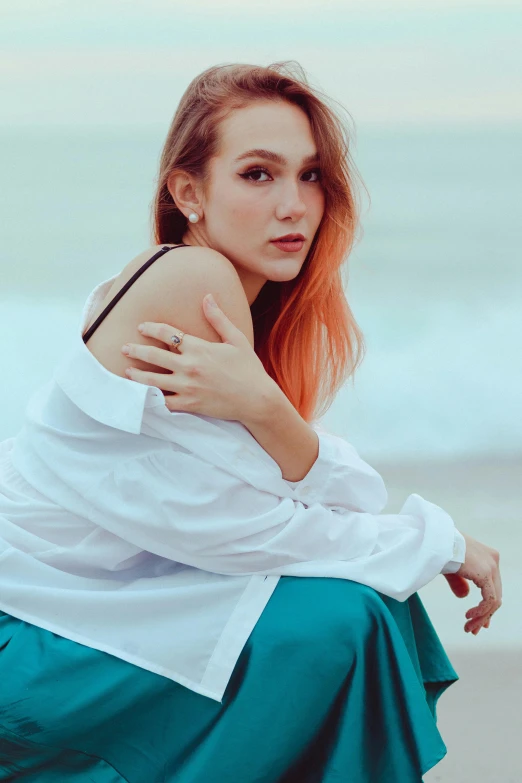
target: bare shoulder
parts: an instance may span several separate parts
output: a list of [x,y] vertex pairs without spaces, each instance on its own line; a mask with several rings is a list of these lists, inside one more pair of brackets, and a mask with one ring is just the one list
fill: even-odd
[[[253,329],[251,313],[246,295],[235,267],[227,257],[212,248],[196,246],[173,246],[172,251],[166,253],[150,266],[126,294],[136,287],[133,298],[136,312],[141,314],[136,324],[143,320],[167,323],[206,340],[217,341],[221,339],[207,320],[203,310],[203,297],[211,292],[219,306],[236,327],[243,331],[253,346]],[[151,247],[139,254],[130,264],[137,269],[165,245]]]
[[[104,319],[86,345],[88,349],[105,368],[115,374],[125,378],[125,369],[130,366],[154,372],[169,372],[136,358],[131,360],[120,352],[123,343],[132,342],[165,348],[165,344],[138,332],[137,327],[141,322],[150,321],[169,324],[185,332],[213,342],[220,342],[221,338],[206,319],[203,309],[203,297],[208,293],[212,293],[220,307],[234,325],[244,333],[254,348],[253,327],[250,309],[243,287],[233,264],[222,254],[209,248],[189,246],[177,247],[173,245],[173,250],[160,257],[139,276]],[[163,245],[148,247],[129,262],[115,279],[104,300],[99,303],[86,328],[90,325],[130,279]]]

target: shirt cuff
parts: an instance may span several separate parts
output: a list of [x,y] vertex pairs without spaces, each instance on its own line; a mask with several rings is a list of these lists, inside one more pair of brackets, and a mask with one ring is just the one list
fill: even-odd
[[461,533],[455,528],[453,552],[452,558],[441,571],[442,574],[455,573],[458,571],[465,560],[466,546],[465,540]]
[[314,427],[318,435],[319,445],[318,457],[304,478],[296,482],[286,482],[293,490],[294,498],[309,506],[314,503],[372,513],[380,513],[387,503],[388,495],[383,479],[379,473],[359,456],[357,450],[344,439],[327,431],[317,424]]

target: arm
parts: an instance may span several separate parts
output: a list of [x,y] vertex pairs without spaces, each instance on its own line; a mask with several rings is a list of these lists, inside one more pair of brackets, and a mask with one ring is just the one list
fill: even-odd
[[148,455],[118,465],[86,494],[87,516],[96,524],[150,552],[201,569],[229,575],[270,575],[327,576],[358,581],[402,601],[439,574],[453,554],[454,525],[450,516],[440,508],[417,495],[409,495],[399,514],[380,514],[364,510],[375,505],[375,491],[360,488],[357,504],[364,509],[356,512],[348,506],[322,504],[312,499],[308,504],[292,497],[293,489],[287,485],[287,495],[257,488],[237,475],[245,460],[244,456],[231,463],[230,470],[218,467],[190,452],[178,450],[175,444],[165,443],[164,447]]
[[[281,414],[271,420],[270,437],[274,446],[265,448],[241,422],[195,414],[168,411],[165,407],[158,408],[162,435],[202,460],[202,472],[211,463],[216,467],[233,474],[255,490],[272,493],[274,497],[290,499],[307,507],[316,505],[335,506],[357,512],[377,513],[381,510],[380,499],[387,496],[382,480],[376,472],[359,458],[356,451],[344,440],[323,432],[317,436],[312,428],[304,422],[280,391],[278,399],[284,403]],[[253,346],[251,315],[239,278],[227,259],[212,250],[192,247],[190,252],[177,260],[176,267],[169,265],[160,266],[147,278],[150,290],[144,288],[143,294],[148,306],[153,307],[150,318],[169,323],[174,312],[177,326],[207,340],[212,329],[194,309],[193,304],[209,285],[218,295],[222,309]],[[305,476],[293,484],[287,478],[296,474],[286,472],[284,479],[280,463],[270,455],[270,450],[281,449],[276,430],[280,432],[285,429],[285,440],[282,447],[287,456],[277,458],[295,460],[295,451],[305,453],[303,435],[308,444],[308,454],[296,473]],[[264,379],[268,377],[263,370],[258,384],[253,385],[254,391],[265,390]],[[248,396],[252,395],[251,374],[244,379]],[[287,438],[288,428],[286,421],[289,416],[293,418],[292,437]],[[211,398],[216,397],[216,385],[210,384]],[[158,436],[153,426],[150,435]],[[227,393],[226,374],[224,388]]]
[[[254,352],[254,337],[251,311],[240,278],[230,261],[218,251],[204,247],[189,247],[176,254],[174,263],[159,264],[152,267],[136,292],[138,298],[135,307],[140,319],[158,324],[174,324],[189,335],[211,342],[220,343],[226,327],[231,326],[236,333],[242,335],[247,361]],[[233,405],[231,418],[242,422],[261,446],[275,461],[288,481],[298,481],[306,475],[318,457],[319,445],[315,430],[306,423],[279,387],[258,361],[253,365],[246,361],[240,361],[241,377],[234,376],[233,369],[210,388],[213,400],[224,388]],[[132,356],[139,361],[138,369],[145,370],[153,367],[139,345],[135,344]],[[197,304],[210,289],[220,306],[212,311]],[[143,339],[144,345],[155,343],[157,348],[165,346],[149,332],[149,336]],[[222,368],[223,359],[217,354],[210,359]],[[174,368],[179,377],[185,377],[181,366]],[[168,380],[163,375],[161,388],[168,388]],[[236,405],[243,399],[249,400],[247,406]],[[220,413],[209,412],[209,416],[223,417]],[[207,356],[198,356],[199,361],[209,361]],[[152,379],[145,377],[142,382],[153,383]],[[135,372],[133,378],[140,378]]]
[[[314,486],[319,503],[327,497],[322,491],[329,478],[329,472],[337,467],[334,455],[322,445],[314,427],[307,424],[276,383],[266,375],[257,386],[257,394],[254,406],[246,409],[240,420],[256,441],[277,464],[281,470],[282,478],[292,484],[297,493],[306,478],[306,489],[313,492]],[[461,533],[454,528],[453,559],[444,566],[442,574],[457,573],[465,559],[466,545],[465,540]],[[212,311],[207,310],[207,317],[218,331],[227,335],[226,317],[223,311],[218,308]]]
[[[151,322],[143,344],[134,344],[131,356],[145,366],[136,368],[132,378],[180,393],[183,403],[190,396],[186,387],[195,388],[197,406],[187,409],[192,413],[206,414],[219,420],[230,419],[240,422],[249,432],[251,437],[274,462],[284,479],[295,482],[307,477],[315,463],[322,456],[316,432],[300,415],[277,384],[266,372],[255,354],[252,315],[240,278],[230,261],[219,252],[203,247],[189,247],[176,254],[175,263],[158,264],[152,267],[136,292],[137,300],[134,308],[141,320]],[[165,336],[150,330],[150,326],[158,326],[172,324],[207,346],[212,343],[230,342],[236,349],[235,358],[226,360],[227,353],[212,351],[188,352],[183,358],[189,360],[184,363],[169,351],[161,351],[169,360],[160,366],[170,370],[169,375],[153,376],[143,371],[154,367],[155,356],[149,354],[151,343],[156,343],[155,349],[171,344]],[[216,309],[195,307],[210,288],[219,305]],[[216,400],[224,396],[224,405],[216,406]],[[176,410],[177,399],[173,399],[172,411]],[[315,471],[323,477],[325,470]]]
[[319,441],[316,431],[301,416],[277,384],[273,381],[261,399],[256,411],[258,415],[242,422],[259,444],[268,452],[281,468],[283,477],[289,481],[296,482],[304,478],[318,458],[319,448]]
[[[324,499],[324,490],[327,485],[329,473],[334,467],[334,455],[320,448],[320,440],[314,427],[306,423],[277,385],[273,393],[267,400],[267,405],[259,407],[259,418],[243,422],[256,440],[274,459],[283,469],[283,477],[298,489],[303,483],[316,486],[317,491],[321,493],[320,499]],[[465,559],[466,545],[463,535],[455,527],[452,559],[442,569],[442,574],[457,573]],[[322,430],[321,438],[328,437],[326,431]]]

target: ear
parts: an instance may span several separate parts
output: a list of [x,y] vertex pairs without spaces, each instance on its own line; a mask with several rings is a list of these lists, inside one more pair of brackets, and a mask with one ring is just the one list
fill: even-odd
[[189,173],[181,170],[175,170],[168,175],[167,182],[167,187],[177,208],[187,216],[193,211],[202,216],[202,205],[198,197],[196,181]]

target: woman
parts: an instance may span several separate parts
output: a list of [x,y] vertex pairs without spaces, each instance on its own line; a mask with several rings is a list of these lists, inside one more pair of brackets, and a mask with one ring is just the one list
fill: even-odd
[[[23,428],[0,449],[0,677],[0,781],[127,783],[316,782],[415,783],[447,753],[436,725],[436,699],[457,678],[416,591],[442,572],[456,596],[466,596],[470,579],[482,590],[482,602],[468,613],[466,629],[478,633],[502,602],[498,552],[459,532],[447,512],[416,494],[409,495],[399,514],[381,514],[388,497],[381,477],[347,442],[323,430],[316,418],[360,359],[363,341],[344,296],[340,270],[358,228],[354,176],[342,125],[327,101],[309,86],[302,72],[277,63],[269,68],[243,65],[210,68],[192,81],[181,100],[164,146],[154,210],[156,245],[138,256],[119,274],[99,284],[86,301],[76,345],[58,366],[51,381],[30,399]],[[217,308],[202,296],[213,293]]]

